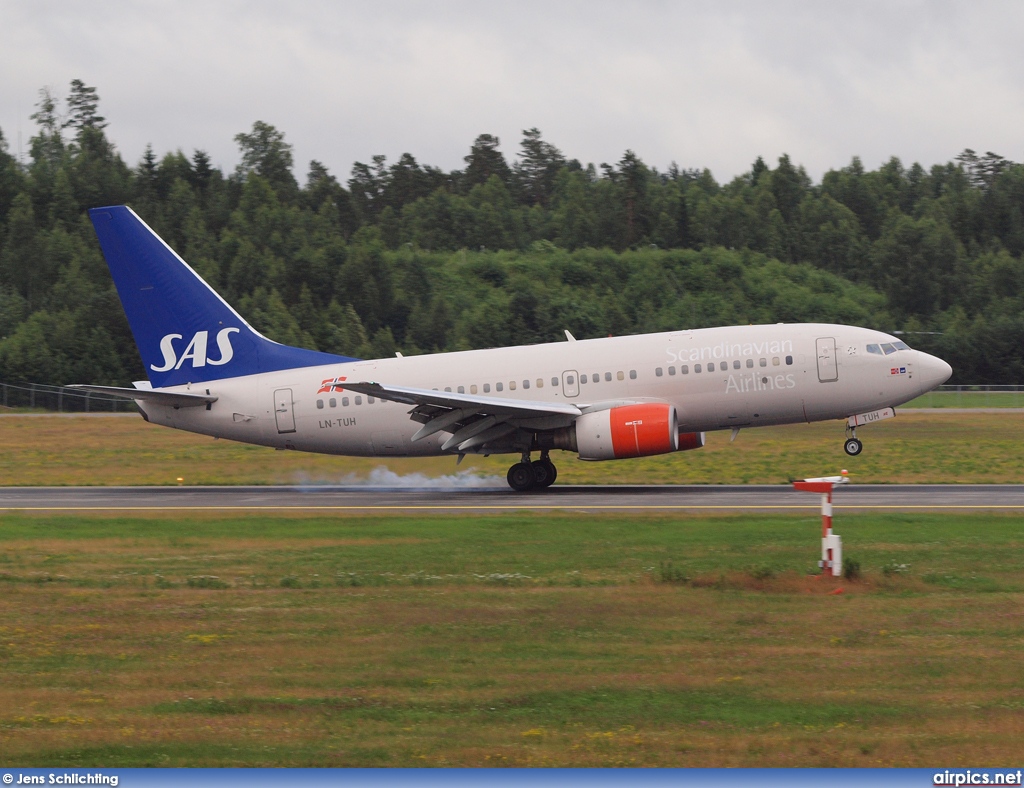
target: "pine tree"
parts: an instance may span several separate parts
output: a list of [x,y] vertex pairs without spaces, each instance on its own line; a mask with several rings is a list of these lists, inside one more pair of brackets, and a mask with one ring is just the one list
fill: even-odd
[[95,87],[88,87],[79,78],[71,81],[71,90],[66,102],[68,113],[62,124],[62,128],[70,128],[78,131],[89,128],[101,130],[107,126],[106,119],[98,114],[99,97]]
[[515,179],[523,202],[529,205],[548,206],[554,190],[555,181],[560,170],[565,164],[565,158],[557,148],[541,139],[541,132],[536,128],[524,130],[521,145],[522,152],[519,159],[514,166]]

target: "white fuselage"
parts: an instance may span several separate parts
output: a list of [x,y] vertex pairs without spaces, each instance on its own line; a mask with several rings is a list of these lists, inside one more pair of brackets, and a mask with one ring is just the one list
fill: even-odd
[[[209,406],[176,408],[151,402],[139,403],[150,421],[180,429],[255,444],[330,454],[372,456],[417,456],[445,454],[440,447],[450,435],[442,431],[414,443],[411,438],[422,425],[409,418],[410,406],[344,391],[344,380],[431,389],[482,397],[574,404],[582,410],[606,408],[624,402],[664,402],[676,406],[681,433],[836,419],[904,403],[935,387],[949,376],[948,364],[914,349],[890,350],[897,339],[876,330],[829,324],[780,324],[728,327],[352,362],[258,374],[166,389],[170,391],[209,393],[219,398]],[[868,345],[890,344],[889,355],[868,351]],[[537,428],[557,427],[570,421],[554,417]]]

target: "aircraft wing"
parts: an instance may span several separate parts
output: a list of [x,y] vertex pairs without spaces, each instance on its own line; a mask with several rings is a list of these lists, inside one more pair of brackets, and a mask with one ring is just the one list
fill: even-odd
[[453,434],[442,446],[442,450],[481,451],[488,443],[500,441],[519,429],[551,429],[572,423],[582,412],[575,404],[544,401],[515,400],[382,384],[374,382],[346,382],[342,386],[345,390],[413,406],[409,414],[411,419],[424,425],[410,440],[417,441],[441,431]]
[[217,401],[218,397],[206,394],[200,394],[164,391],[157,390],[74,384],[67,387],[71,388],[111,396],[140,401],[150,401],[162,405],[177,407],[192,407],[203,406]]

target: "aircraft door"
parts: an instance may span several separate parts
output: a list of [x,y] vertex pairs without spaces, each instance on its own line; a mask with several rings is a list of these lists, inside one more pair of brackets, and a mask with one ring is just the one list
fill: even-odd
[[290,433],[296,432],[293,408],[292,389],[277,389],[274,394],[276,423],[279,434]]
[[569,370],[562,373],[562,383],[564,396],[568,398],[580,396],[578,372],[574,370]]
[[816,343],[817,367],[819,382],[834,382],[838,380],[838,369],[837,364],[835,339],[830,337],[825,338],[817,338]]

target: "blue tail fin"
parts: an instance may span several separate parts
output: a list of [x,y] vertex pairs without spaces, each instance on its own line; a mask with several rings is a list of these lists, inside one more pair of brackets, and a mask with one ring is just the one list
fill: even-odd
[[285,346],[265,338],[254,329],[127,206],[92,208],[89,213],[151,383],[158,388],[289,369],[352,361],[352,358]]

